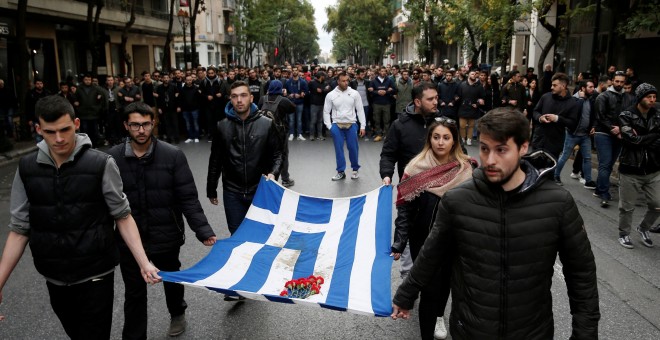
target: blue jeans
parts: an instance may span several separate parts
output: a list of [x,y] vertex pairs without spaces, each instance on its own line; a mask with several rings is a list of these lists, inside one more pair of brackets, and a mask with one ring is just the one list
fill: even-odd
[[187,133],[189,139],[199,139],[199,126],[198,122],[199,110],[194,110],[192,111],[183,111],[183,115],[186,125]]
[[598,157],[598,177],[597,177],[595,193],[601,197],[607,199],[611,199],[611,194],[609,193],[610,183],[610,178],[614,164],[619,156],[621,149],[621,145],[620,141],[611,135],[600,133],[595,133],[594,140]]
[[[289,134],[294,134],[294,127],[296,128],[297,134],[298,136],[302,135],[302,115],[304,107],[304,105],[302,104],[297,104],[296,107],[295,113],[291,113],[288,114],[289,129]],[[295,114],[295,122],[294,119],[294,115]]]
[[349,159],[351,163],[351,168],[356,172],[360,167],[358,160],[358,150],[359,152],[357,132],[358,133],[358,123],[353,123],[349,129],[340,129],[337,125],[333,123],[330,131],[332,135],[335,152],[337,166],[336,168],[337,172],[344,172],[346,168],[346,164],[344,152],[344,142],[346,142],[349,154]]
[[566,162],[572,153],[573,149],[576,145],[580,145],[580,152],[582,156],[582,170],[583,176],[586,182],[592,181],[591,172],[591,141],[589,135],[581,136],[575,136],[570,133],[566,133],[563,150],[559,158],[557,166],[554,175],[556,177],[560,177],[561,172]]
[[254,198],[254,193],[250,194],[237,193],[226,190],[223,190],[223,201],[229,232],[233,235],[236,231],[244,219]]

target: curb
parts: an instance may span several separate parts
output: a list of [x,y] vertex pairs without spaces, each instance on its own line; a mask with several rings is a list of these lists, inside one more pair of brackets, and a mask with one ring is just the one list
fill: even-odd
[[4,167],[17,161],[23,156],[36,151],[38,149],[36,144],[26,148],[14,149],[9,151],[5,153],[0,154],[0,167]]

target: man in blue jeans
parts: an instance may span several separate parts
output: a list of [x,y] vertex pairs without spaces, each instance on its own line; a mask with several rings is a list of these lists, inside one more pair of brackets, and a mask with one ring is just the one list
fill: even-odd
[[607,207],[611,199],[611,195],[609,191],[610,185],[610,178],[614,164],[620,153],[621,149],[619,121],[619,115],[625,108],[622,107],[623,97],[623,86],[627,76],[621,71],[616,71],[611,86],[597,97],[595,103],[595,109],[596,119],[594,140],[598,157],[598,175],[596,183],[597,185],[594,195],[599,198],[601,207]]
[[303,141],[306,140],[302,135],[302,117],[304,106],[304,97],[309,94],[308,84],[304,79],[300,77],[297,68],[292,69],[292,77],[286,81],[285,86],[288,98],[296,105],[296,109],[295,113],[289,113],[288,122],[289,120],[289,141],[292,141],[297,132],[297,140]]
[[346,164],[344,153],[344,143],[345,141],[349,152],[349,157],[353,171],[351,178],[356,180],[359,176],[358,170],[360,167],[358,160],[358,129],[360,138],[365,135],[366,120],[360,94],[348,86],[349,78],[345,71],[338,75],[337,86],[326,96],[323,113],[324,123],[332,135],[335,152],[337,167],[337,174],[331,179],[334,181],[342,180],[346,178],[345,172]]
[[579,90],[573,97],[577,99],[580,110],[580,114],[578,117],[577,126],[573,129],[566,132],[563,150],[559,158],[557,166],[554,172],[554,176],[556,184],[561,184],[560,175],[563,168],[566,162],[572,153],[575,146],[579,144],[580,148],[579,152],[582,156],[582,171],[585,181],[584,188],[589,189],[596,189],[596,183],[592,180],[591,171],[591,145],[590,134],[594,132],[592,127],[594,123],[593,104],[594,83],[590,81],[579,83]]
[[207,196],[214,205],[219,205],[217,189],[220,176],[222,175],[223,199],[229,233],[234,234],[245,217],[250,206],[258,185],[263,174],[267,174],[268,179],[275,179],[279,174],[282,164],[282,144],[279,139],[276,126],[271,119],[261,114],[256,105],[252,102],[253,97],[246,82],[237,81],[231,84],[230,95],[230,101],[225,109],[226,118],[219,122],[217,131],[212,140],[211,154],[209,160],[207,183]]

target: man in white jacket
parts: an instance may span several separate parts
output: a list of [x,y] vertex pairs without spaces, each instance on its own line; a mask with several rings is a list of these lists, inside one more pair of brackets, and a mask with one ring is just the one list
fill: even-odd
[[346,164],[344,153],[344,141],[346,143],[353,172],[351,178],[356,180],[359,176],[358,171],[360,167],[358,160],[358,129],[360,138],[365,135],[366,120],[362,101],[359,93],[348,86],[349,80],[349,76],[344,72],[339,74],[336,88],[329,93],[325,99],[323,115],[325,125],[332,134],[335,151],[337,167],[337,174],[331,179],[334,181],[342,180],[346,178],[345,172]]

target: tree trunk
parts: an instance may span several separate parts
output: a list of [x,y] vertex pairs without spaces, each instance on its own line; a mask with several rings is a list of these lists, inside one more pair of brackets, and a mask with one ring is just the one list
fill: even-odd
[[559,31],[557,27],[548,22],[546,16],[550,9],[551,9],[552,3],[544,5],[541,10],[539,14],[539,23],[550,33],[550,37],[548,41],[542,50],[537,61],[537,65],[539,80],[539,84],[542,84],[543,80],[544,70],[544,66],[543,64],[550,51],[556,43],[559,37]]
[[168,31],[166,36],[166,40],[163,47],[164,51],[162,63],[163,67],[163,71],[169,70],[172,66],[172,61],[171,50],[170,46],[173,39],[172,31],[173,27],[174,13],[175,0],[170,0],[170,11],[169,16]]
[[130,55],[127,50],[127,44],[128,34],[130,29],[133,25],[136,19],[135,14],[136,0],[130,0],[130,19],[126,24],[122,32],[120,49],[122,52],[120,56],[120,62],[125,75],[130,77],[132,73],[132,59]]
[[191,64],[193,69],[195,69],[199,63],[199,61],[196,50],[195,39],[196,31],[196,27],[195,23],[200,4],[204,2],[204,0],[195,0],[193,9],[192,7],[191,12],[189,17],[190,21],[190,32],[191,54]]

